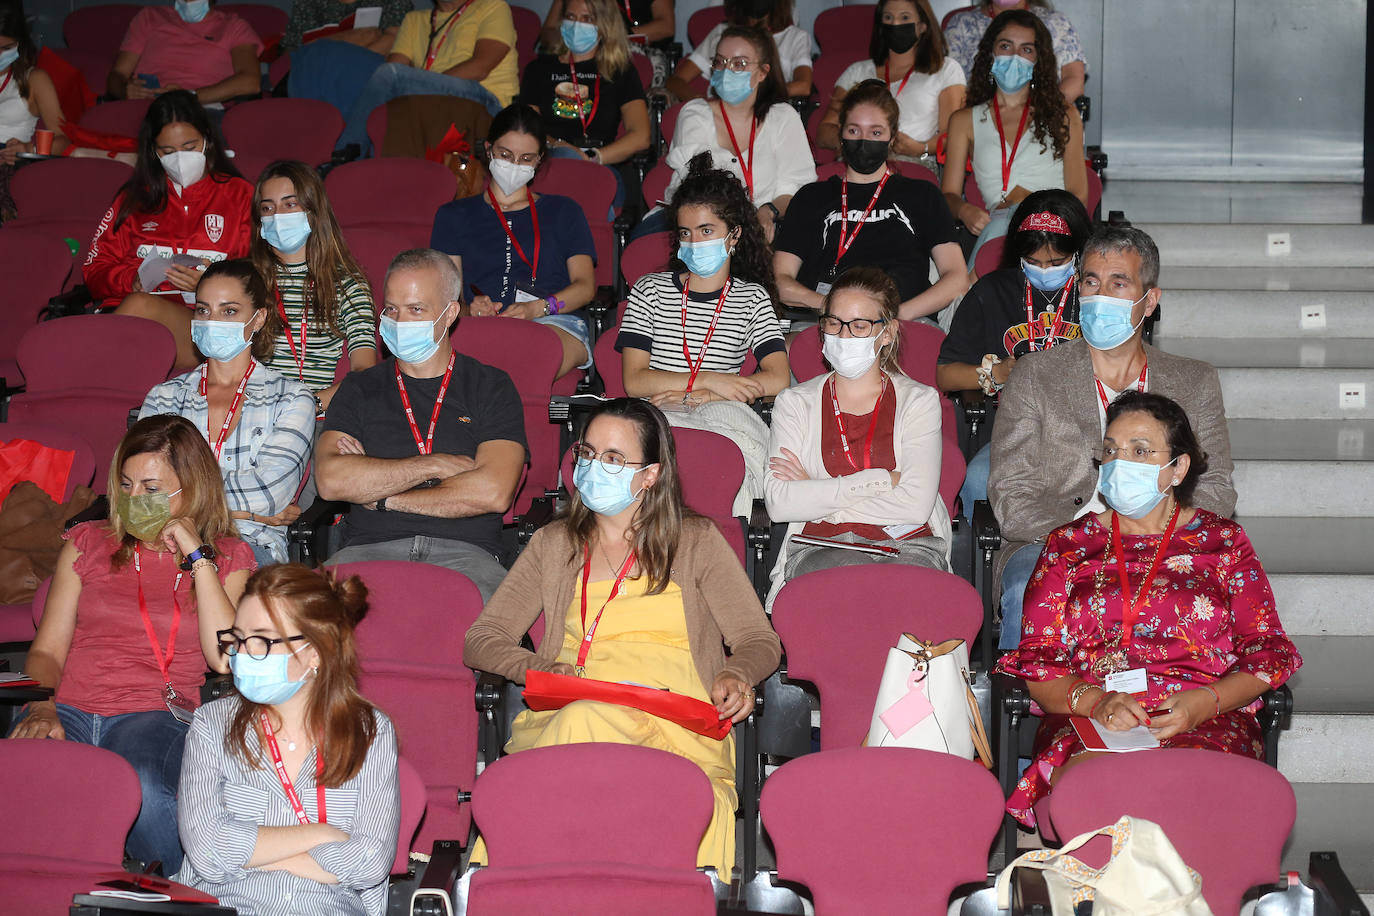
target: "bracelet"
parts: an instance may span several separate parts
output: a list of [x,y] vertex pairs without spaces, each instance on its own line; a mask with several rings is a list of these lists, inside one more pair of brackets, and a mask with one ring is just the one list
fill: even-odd
[[1078,703],[1088,691],[1097,687],[1097,686],[1084,681],[1076,687],[1070,698],[1069,710],[1070,714],[1076,714],[1076,708]]
[[216,563],[212,560],[208,558],[201,558],[192,564],[191,569],[193,577],[198,570],[207,566],[212,567],[217,574],[219,570]]
[[566,303],[562,300],[558,299],[554,296],[550,296],[545,298],[545,316],[558,314],[566,308]]
[[1216,711],[1213,717],[1220,717],[1221,712],[1219,696],[1215,690],[1209,685],[1200,685],[1201,689],[1206,690],[1212,694],[1214,698],[1216,706]]
[[[1075,688],[1080,684],[1085,683],[1085,679],[1076,676],[1065,689],[1066,703],[1070,703],[1070,696]],[[1070,704],[1070,712],[1072,712],[1072,707]]]
[[977,375],[980,387],[986,395],[990,396],[1001,389],[1003,385],[996,382],[992,370],[993,366],[999,364],[1002,360],[996,355],[988,352],[982,359],[980,366],[976,367]]
[[1094,718],[1096,710],[1099,706],[1108,696],[1112,695],[1111,693],[1104,690],[1103,694],[1095,702],[1091,708],[1089,714],[1089,718]]

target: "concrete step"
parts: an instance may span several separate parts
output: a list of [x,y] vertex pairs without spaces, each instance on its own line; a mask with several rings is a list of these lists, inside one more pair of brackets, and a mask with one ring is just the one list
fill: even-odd
[[1366,731],[1374,738],[1374,666],[1367,663],[1374,650],[1374,633],[1357,636],[1324,636],[1290,635],[1303,659],[1303,665],[1288,682],[1294,694],[1294,715],[1363,716]]
[[1374,828],[1374,783],[1358,784],[1320,784],[1297,782],[1292,785],[1297,801],[1297,821],[1283,852],[1282,871],[1297,871],[1306,877],[1311,851],[1337,851],[1343,869],[1357,890],[1366,895],[1366,906],[1374,900]]
[[1290,637],[1307,636],[1352,637],[1368,636],[1374,633],[1374,574],[1356,575],[1329,575],[1275,572],[1267,562],[1266,569],[1282,624]]
[[[1252,542],[1267,574],[1272,578],[1285,574],[1308,576],[1365,577],[1374,572],[1374,518],[1272,517],[1238,517]],[[1361,605],[1366,607],[1370,598],[1366,597]]]
[[1110,167],[1102,205],[1104,215],[1111,210],[1123,210],[1136,226],[1166,223],[1203,223],[1222,224],[1245,223],[1359,223],[1362,186],[1358,184],[1303,182],[1266,182],[1258,191],[1255,182],[1229,181],[1141,181],[1120,177],[1120,170]]
[[1312,338],[1295,334],[1285,338],[1221,337],[1174,337],[1161,335],[1155,337],[1154,345],[1171,354],[1206,361],[1219,368],[1374,368],[1374,339],[1329,336]]
[[1313,461],[1236,459],[1233,480],[1238,496],[1236,514],[1240,516],[1316,516],[1365,517],[1374,526],[1374,461]]
[[1173,289],[1239,291],[1342,291],[1359,292],[1374,289],[1374,269],[1367,267],[1311,267],[1278,265],[1255,267],[1175,265],[1166,260],[1162,262],[1160,285],[1166,292]]
[[1185,223],[1143,224],[1131,217],[1134,224],[1150,234],[1159,248],[1161,263],[1171,267],[1223,265],[1230,267],[1293,268],[1316,267],[1374,267],[1374,227],[1324,224],[1234,224],[1228,225]]
[[1233,460],[1274,461],[1368,461],[1374,458],[1374,420],[1338,419],[1316,420],[1308,419],[1286,420],[1267,418],[1235,418],[1227,422]]
[[[1322,289],[1289,291],[1202,289],[1176,289],[1165,287],[1161,301],[1158,334],[1171,338],[1190,337],[1229,337],[1239,332],[1249,338],[1282,337],[1295,339],[1353,337],[1374,337],[1374,296],[1367,292],[1334,292]],[[1305,307],[1322,305],[1325,315],[1325,327],[1303,327],[1302,320]]]
[[[1289,727],[1283,731],[1279,746],[1279,768],[1291,782],[1338,783],[1374,783],[1374,714],[1301,713],[1295,710]],[[1296,705],[1298,689],[1294,688]]]
[[[1227,417],[1232,418],[1302,419],[1374,419],[1374,368],[1329,369],[1325,368],[1255,368],[1219,367],[1219,372]],[[1364,385],[1365,403],[1360,407],[1342,407],[1342,393],[1358,385]]]

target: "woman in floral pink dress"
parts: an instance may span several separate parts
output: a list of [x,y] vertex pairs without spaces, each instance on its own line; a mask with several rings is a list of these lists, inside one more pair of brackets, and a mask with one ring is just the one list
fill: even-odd
[[1062,770],[1090,757],[1069,724],[1068,715],[1088,716],[1115,732],[1146,725],[1164,747],[1202,748],[1263,758],[1263,742],[1256,718],[1259,696],[1287,680],[1303,661],[1279,622],[1270,585],[1246,535],[1239,524],[1188,504],[1206,462],[1182,408],[1164,396],[1128,391],[1110,405],[1100,459],[1099,491],[1109,509],[1082,518],[1051,533],[1027,588],[1021,645],[999,661],[998,670],[1025,679],[1032,697],[1046,714],[1037,735],[1034,758],[1008,801],[1008,811],[1026,826],[1035,827],[1034,803],[1048,794]]

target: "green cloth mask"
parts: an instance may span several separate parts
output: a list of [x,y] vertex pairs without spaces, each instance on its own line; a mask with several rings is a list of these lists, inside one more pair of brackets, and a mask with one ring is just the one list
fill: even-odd
[[151,541],[156,538],[171,520],[170,497],[181,492],[180,488],[172,494],[156,493],[133,495],[121,493],[116,496],[116,510],[127,532],[142,541]]

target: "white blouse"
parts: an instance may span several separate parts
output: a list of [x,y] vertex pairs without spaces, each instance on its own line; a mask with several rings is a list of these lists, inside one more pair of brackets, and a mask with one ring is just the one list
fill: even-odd
[[[797,67],[812,67],[812,42],[810,34],[796,25],[789,25],[783,31],[772,34],[778,51],[784,81],[791,82]],[[720,23],[710,31],[700,44],[693,50],[688,59],[697,65],[703,76],[709,79],[710,63],[720,39],[728,24]]]
[[[758,127],[754,142],[752,161],[753,201],[757,205],[794,193],[804,185],[816,180],[815,165],[802,121],[794,108],[786,103],[777,103],[770,108],[766,118]],[[683,104],[666,161],[674,173],[663,198],[670,201],[678,186],[686,176],[688,163],[700,152],[709,152],[716,168],[729,170],[744,182],[743,168],[733,149],[719,145],[712,107],[715,100],[696,99]],[[749,160],[749,135],[736,135],[742,155]]]
[[[11,75],[6,86],[0,93],[0,146],[12,138],[27,142],[33,139],[38,118],[29,112],[28,102],[19,91],[18,80],[12,77],[13,67],[4,72]],[[0,75],[0,82],[5,78]]]
[[[888,74],[895,78],[888,84],[898,102],[900,111],[899,130],[911,138],[924,141],[934,138],[939,131],[939,95],[948,87],[966,85],[964,70],[953,57],[947,55],[940,69],[930,74],[913,72],[903,87],[902,81],[906,74]],[[848,91],[863,80],[880,79],[876,65],[868,58],[849,65],[836,81],[836,87]]]

